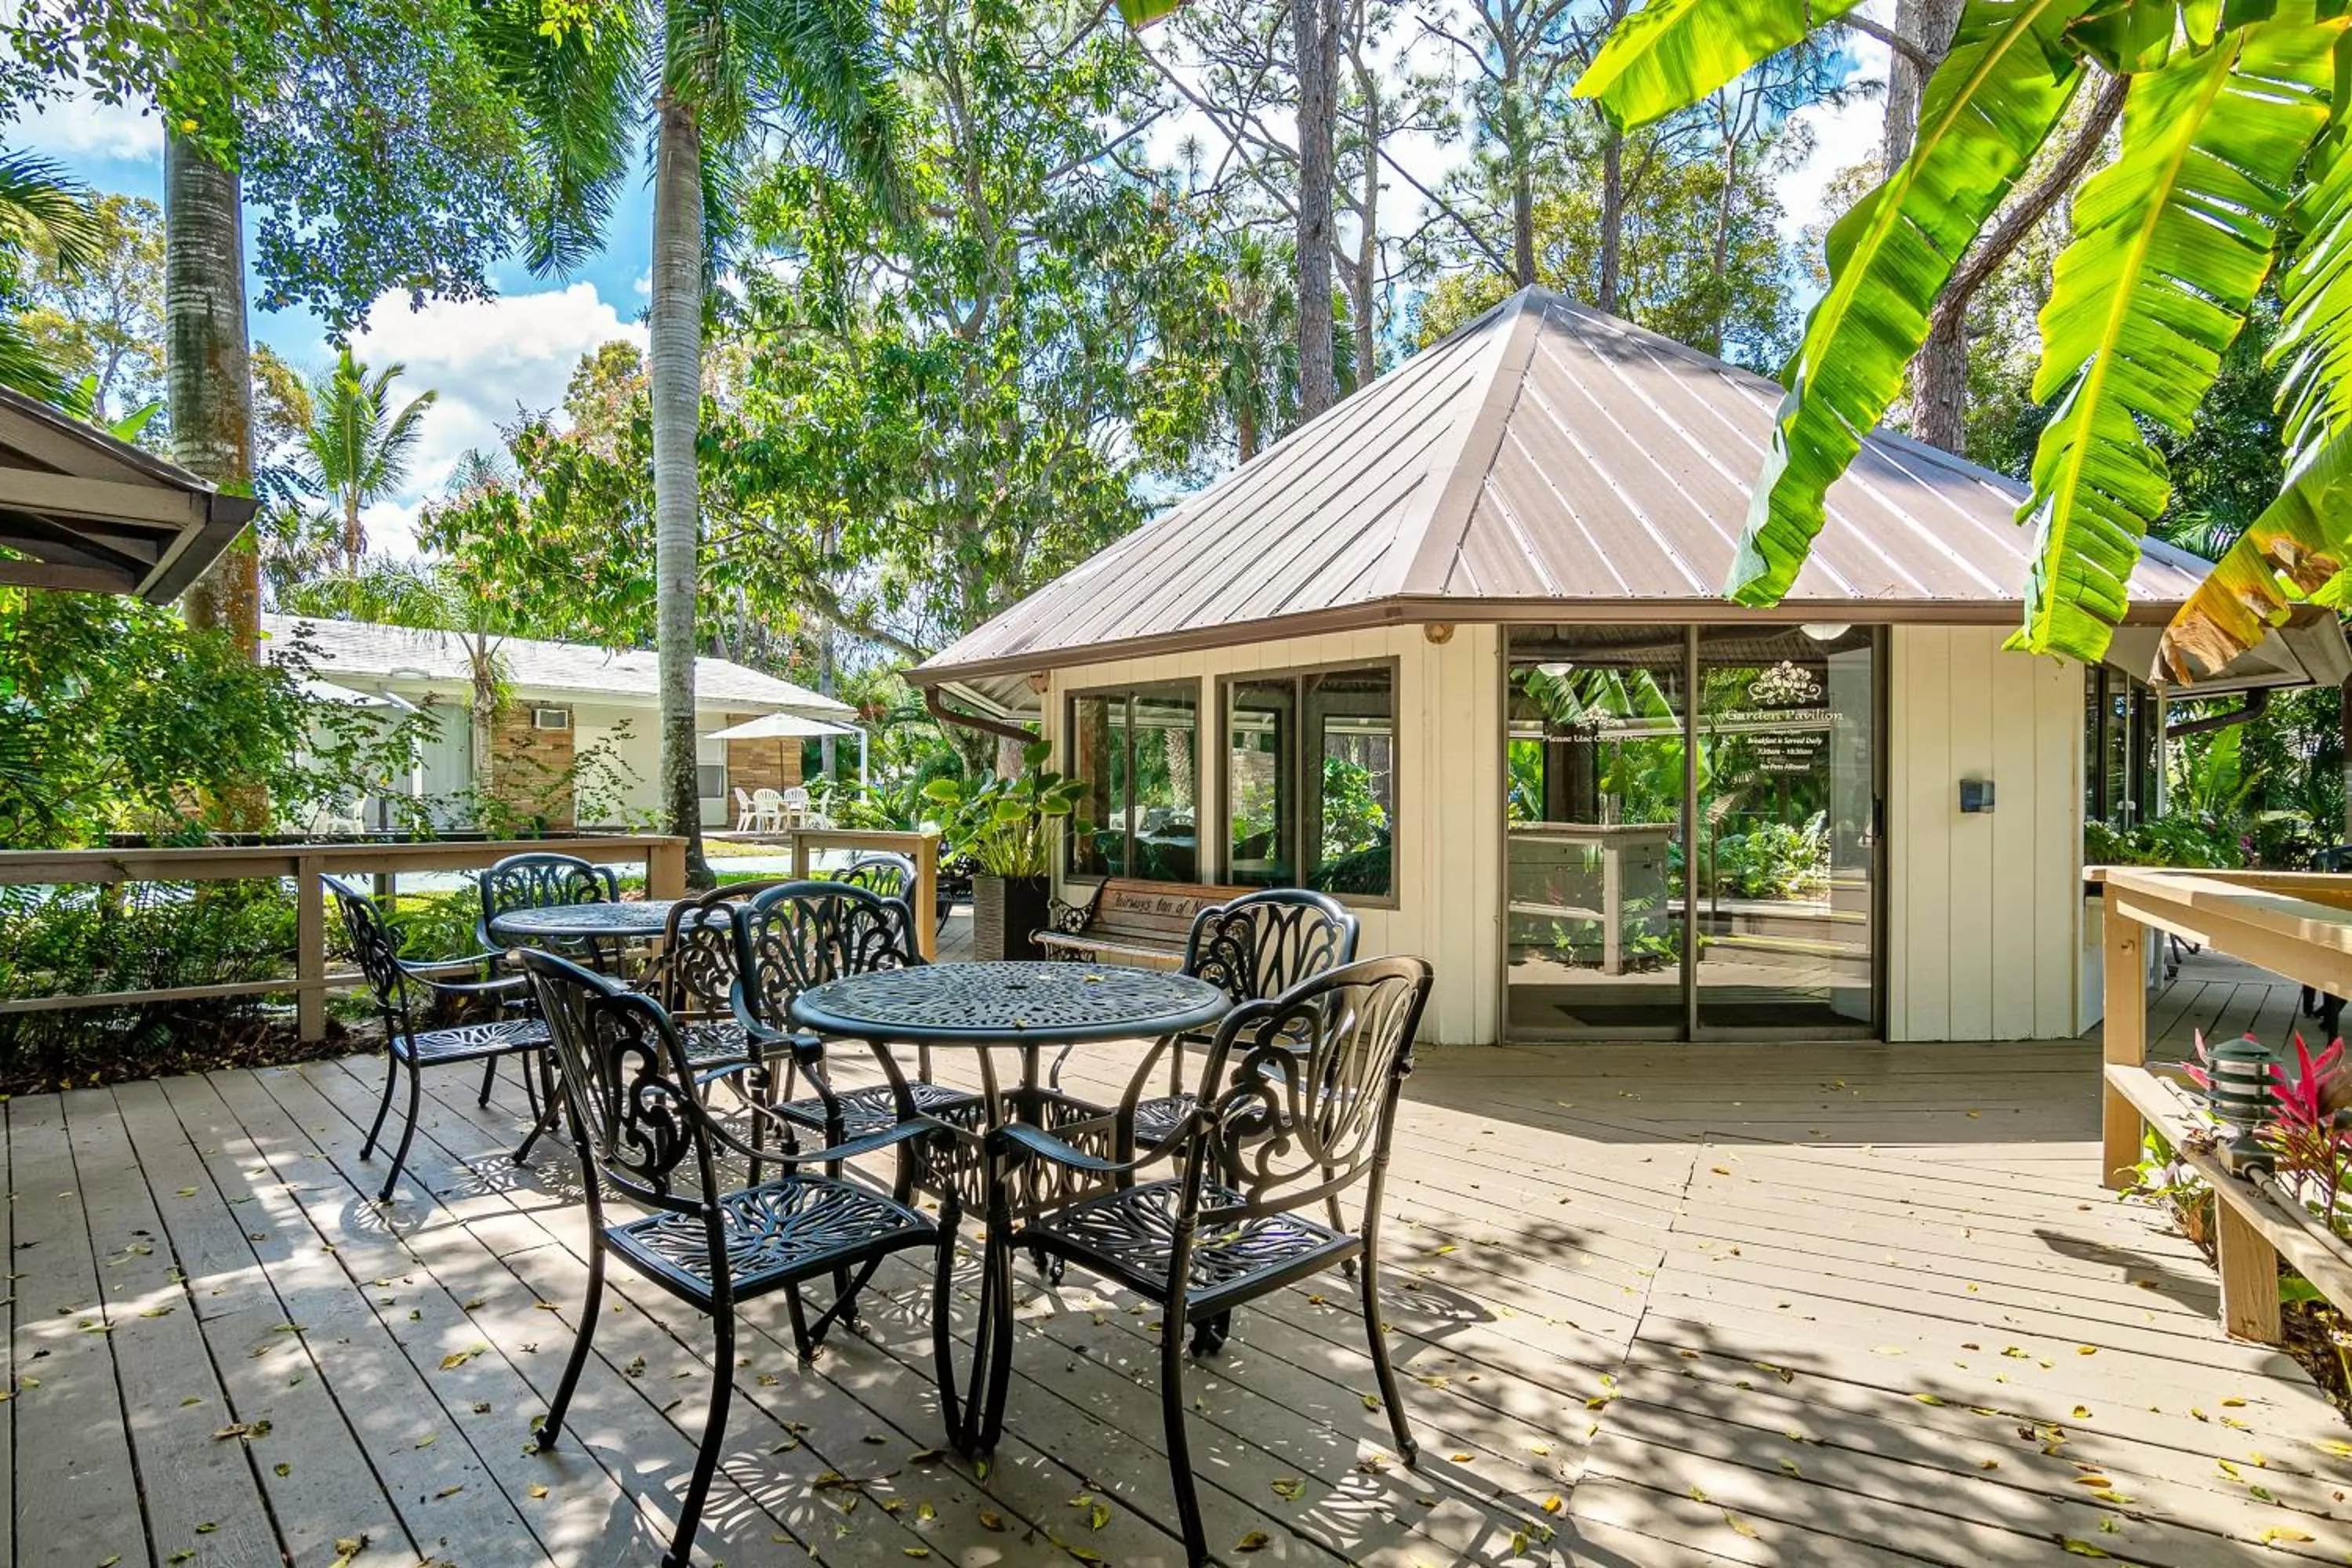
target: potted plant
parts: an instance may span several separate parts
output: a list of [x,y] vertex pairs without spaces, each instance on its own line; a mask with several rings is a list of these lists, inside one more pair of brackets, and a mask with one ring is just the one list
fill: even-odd
[[1045,926],[1050,917],[1052,851],[1062,823],[1074,817],[1084,789],[1081,781],[1044,769],[1051,743],[1041,739],[1024,747],[1022,773],[1013,778],[989,776],[973,783],[952,777],[935,778],[925,788],[925,795],[943,808],[943,833],[951,854],[970,859],[973,867],[973,942],[975,957],[982,962],[1045,957],[1030,942],[1031,933]]

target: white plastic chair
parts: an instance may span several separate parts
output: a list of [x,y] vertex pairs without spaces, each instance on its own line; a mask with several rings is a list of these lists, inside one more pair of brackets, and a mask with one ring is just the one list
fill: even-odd
[[753,826],[756,816],[756,807],[751,795],[740,786],[734,786],[733,793],[737,807],[737,818],[735,826],[737,831],[748,831]]
[[782,829],[786,810],[786,801],[774,789],[761,788],[753,792],[753,826],[769,831]]
[[793,786],[782,792],[781,805],[785,826],[795,827],[810,826],[811,806],[810,792],[804,787]]

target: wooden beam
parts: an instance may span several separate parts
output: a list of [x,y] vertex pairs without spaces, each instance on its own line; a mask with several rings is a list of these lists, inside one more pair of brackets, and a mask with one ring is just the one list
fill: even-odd
[[[2147,1044],[2146,986],[2144,931],[2140,924],[2118,909],[2111,897],[2105,910],[2104,964],[2105,1016],[2102,1026],[2103,1058],[2106,1064],[2137,1067],[2145,1062]],[[2101,1184],[2113,1191],[2130,1185],[2130,1173],[2139,1159],[2141,1121],[2129,1100],[2110,1084],[2103,1094]]]
[[107,593],[130,593],[137,588],[139,576],[113,568],[67,564],[26,559],[0,558],[0,584],[52,590]]
[[19,468],[0,468],[0,505],[58,518],[78,517],[113,521],[145,522],[179,530],[200,525],[208,520],[207,496],[153,483],[135,483]]
[[136,542],[147,548],[128,547],[119,536],[108,536],[107,531],[76,529],[28,512],[0,507],[0,544],[66,564],[116,566],[141,577],[152,570],[161,552],[156,535]]

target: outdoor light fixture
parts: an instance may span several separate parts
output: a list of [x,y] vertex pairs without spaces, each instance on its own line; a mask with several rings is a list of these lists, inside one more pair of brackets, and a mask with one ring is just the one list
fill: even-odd
[[1537,673],[1553,680],[1564,679],[1574,669],[1572,662],[1562,660],[1556,660],[1538,664],[1535,668]]
[[2269,1121],[2272,1100],[2269,1070],[2273,1058],[2269,1049],[2255,1040],[2243,1038],[2208,1047],[2208,1108],[2231,1138],[2221,1152],[2234,1172],[2271,1165],[2273,1153],[2255,1138],[2255,1131]]
[[1841,623],[1810,622],[1802,624],[1800,628],[1806,637],[1817,642],[1827,643],[1843,637],[1852,629],[1850,624]]

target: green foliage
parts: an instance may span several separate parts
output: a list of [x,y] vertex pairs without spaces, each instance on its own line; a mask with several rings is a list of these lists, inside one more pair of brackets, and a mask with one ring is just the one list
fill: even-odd
[[152,201],[121,195],[87,198],[81,225],[87,237],[62,243],[54,232],[37,237],[26,254],[22,305],[16,322],[60,377],[62,394],[86,381],[89,390],[79,415],[104,426],[142,406],[151,406],[163,395],[163,235],[161,209]]
[[85,190],[67,178],[60,165],[34,154],[0,149],[0,384],[47,402],[60,398],[66,386],[65,364],[56,344],[26,328],[17,313],[33,301],[34,280],[44,255],[58,272],[77,271],[97,260],[100,236],[90,223]]
[[371,373],[345,345],[332,369],[319,379],[310,393],[310,419],[301,437],[307,487],[328,502],[341,529],[341,542],[347,564],[355,569],[365,544],[359,516],[364,507],[396,492],[404,484],[421,434],[421,420],[438,395],[430,390],[394,407],[391,384],[405,372],[397,363]]
[[[275,882],[217,882],[0,889],[0,996],[14,997],[153,990],[270,979],[292,973],[296,916],[290,897]],[[60,1087],[121,1072],[124,1064],[253,1028],[261,997],[0,1015],[0,1079],[29,1087]]]
[[1750,899],[1784,900],[1817,896],[1826,890],[1831,867],[1831,840],[1825,813],[1816,812],[1801,826],[1784,821],[1764,821],[1748,832],[1719,835],[1713,843],[1717,885],[1737,896]]
[[1327,756],[1323,761],[1321,786],[1322,832],[1321,861],[1332,862],[1383,842],[1391,830],[1388,816],[1373,787],[1372,774],[1368,768],[1341,757]]
[[[945,776],[935,778],[925,787],[925,795],[942,808],[947,852],[971,860],[981,873],[1009,879],[1048,875],[1063,819],[1074,817],[1084,795],[1083,782],[1044,768],[1052,750],[1051,742],[1038,740],[1024,748],[1023,772],[1014,779],[989,776],[974,781]],[[1076,831],[1087,832],[1090,826],[1080,821]]]
[[1801,42],[1817,26],[1853,8],[1858,0],[1651,0],[1618,25],[1573,89],[1579,98],[1597,99],[1615,122],[1632,129],[1659,120],[1716,90],[1774,55]]
[[138,831],[173,838],[198,835],[201,802],[259,785],[267,789],[281,818],[297,822],[405,765],[409,731],[354,708],[307,699],[298,683],[310,667],[301,643],[273,649],[275,662],[259,666],[242,657],[226,633],[189,631],[173,615],[126,597],[0,589],[0,843],[12,847],[67,847],[93,842],[110,831]]

